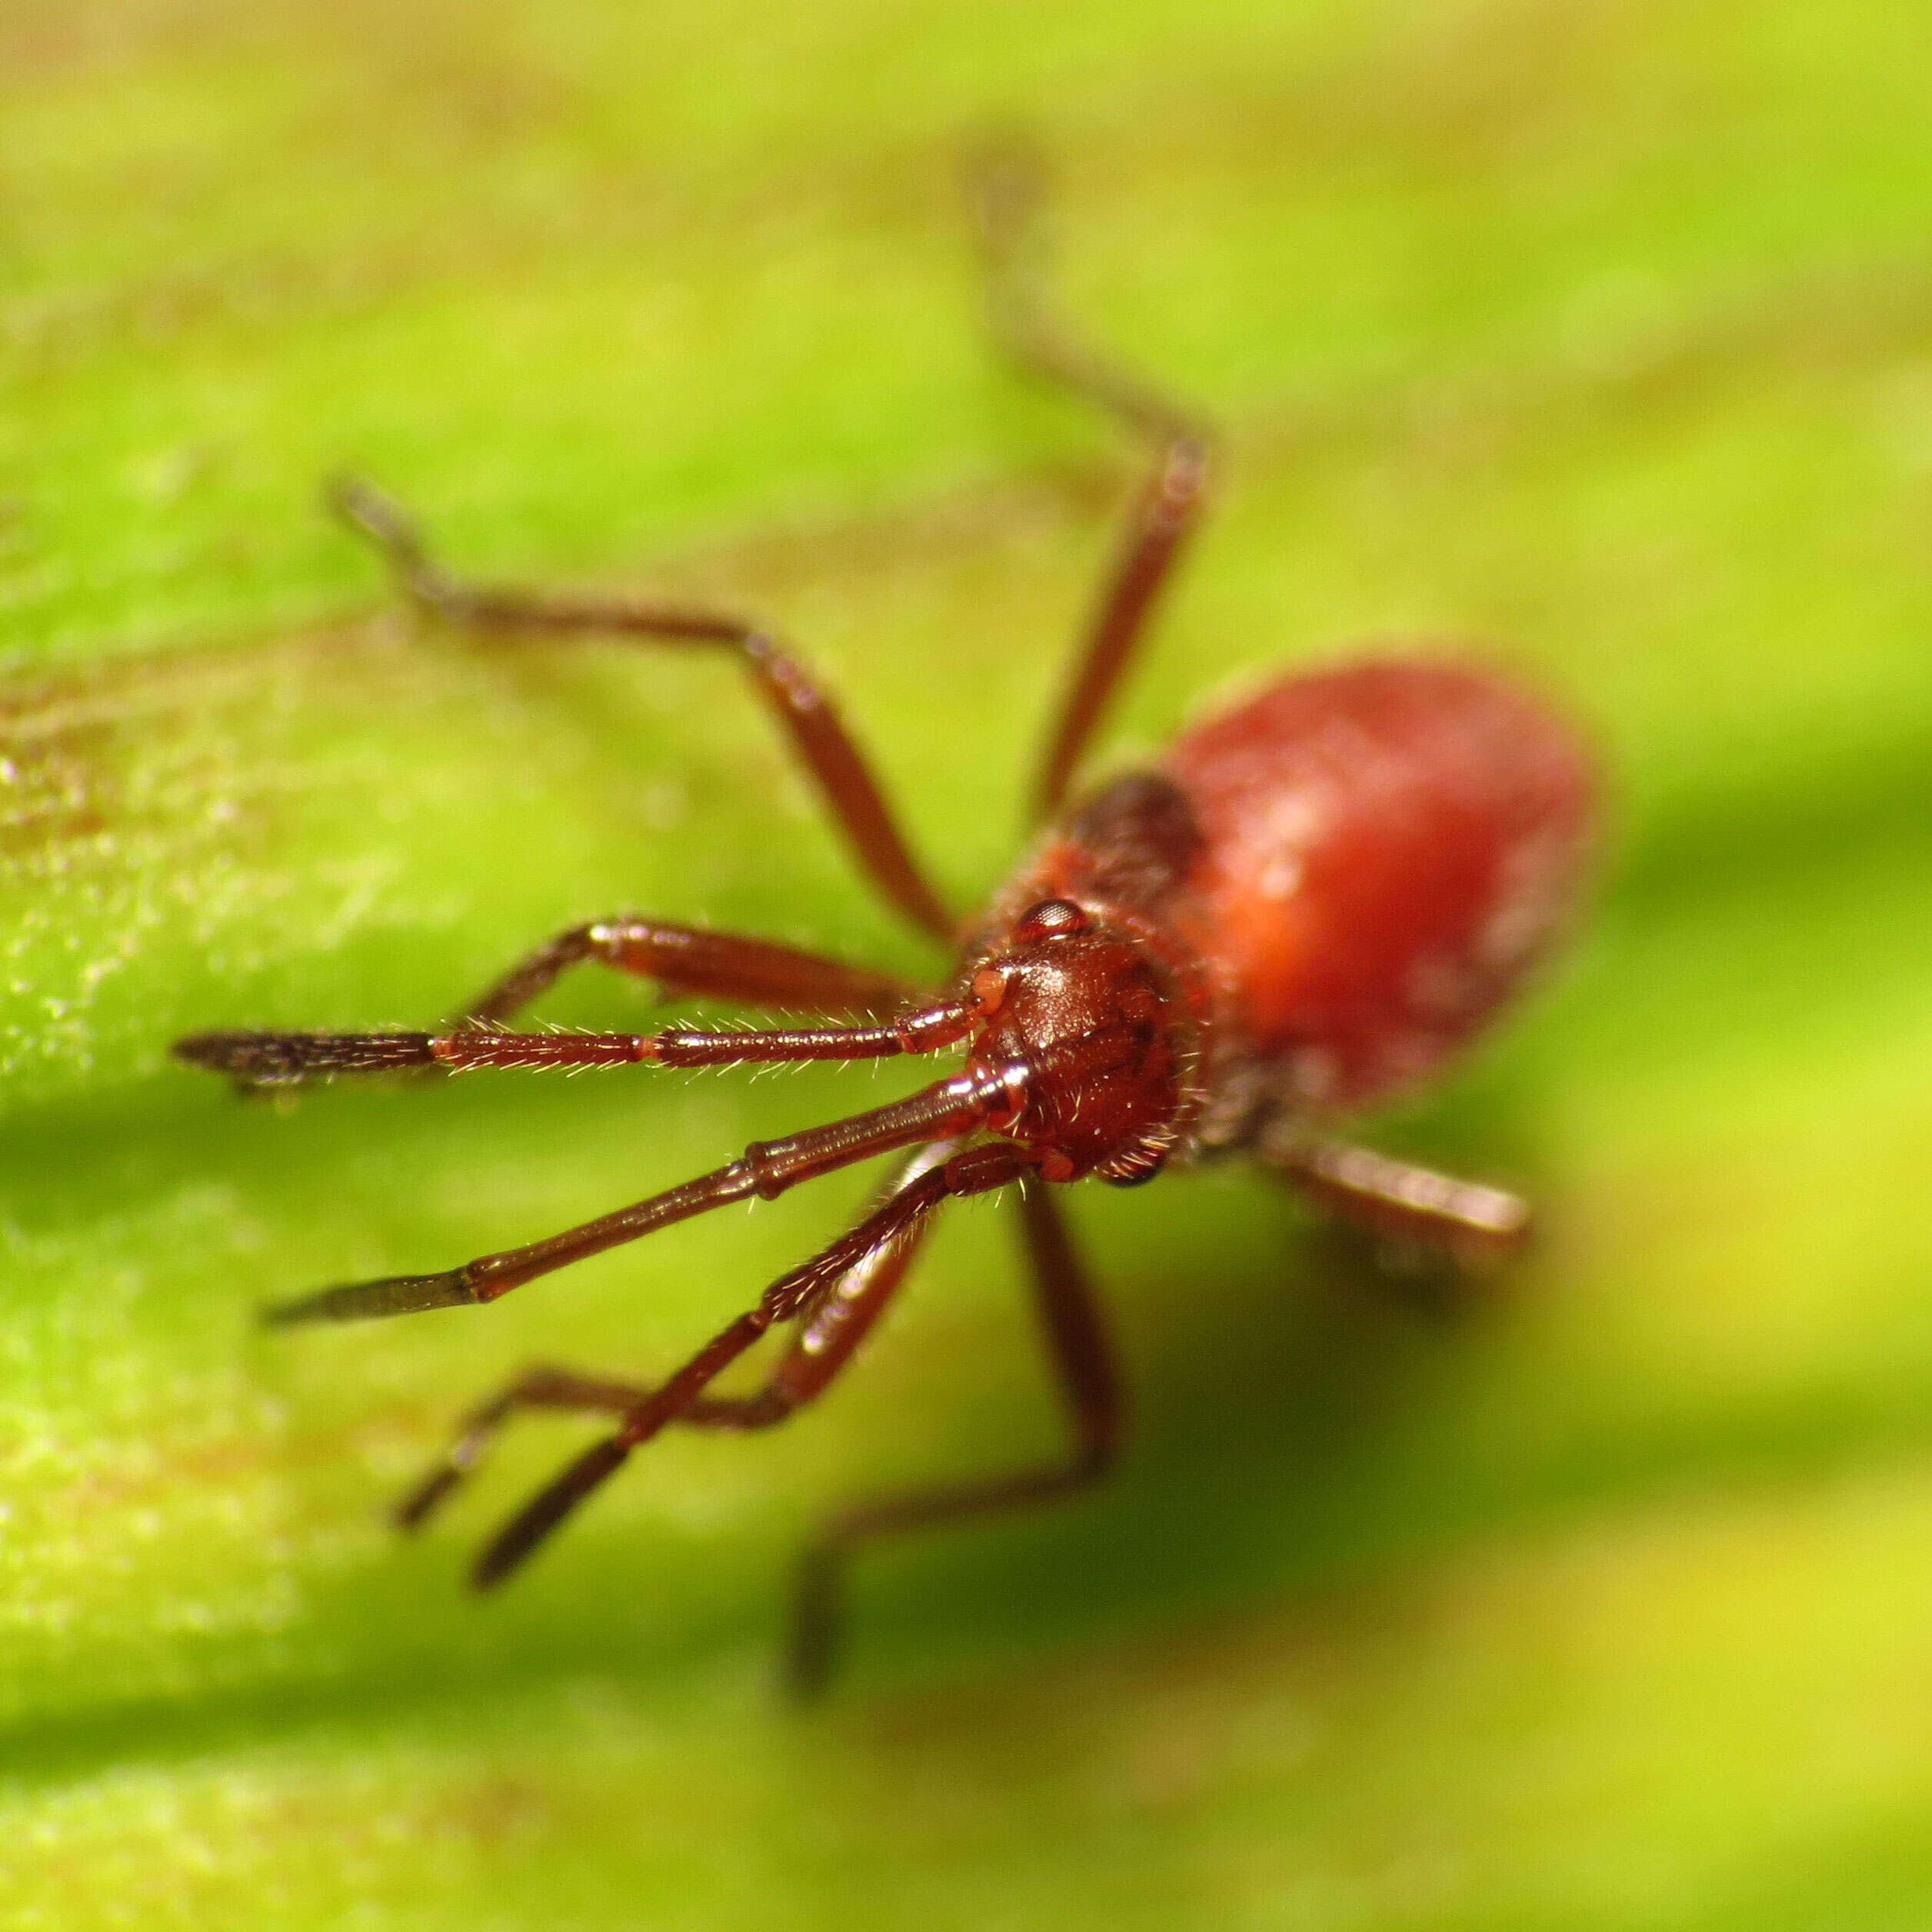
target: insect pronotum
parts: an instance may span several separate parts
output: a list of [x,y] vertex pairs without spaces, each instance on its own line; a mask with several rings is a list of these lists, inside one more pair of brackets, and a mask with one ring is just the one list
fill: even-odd
[[[1428,1171],[1335,1138],[1337,1124],[1434,1071],[1487,1021],[1563,922],[1580,882],[1594,800],[1591,759],[1567,726],[1511,684],[1444,658],[1387,655],[1278,678],[1184,731],[1159,761],[1068,799],[1072,780],[1204,501],[1211,438],[1192,412],[1062,331],[1042,300],[1028,251],[1036,174],[1008,148],[983,158],[971,176],[995,333],[1018,363],[1106,408],[1152,445],[1154,461],[1078,650],[1034,793],[1040,839],[984,911],[961,923],[940,901],[828,695],[790,651],[756,623],[711,611],[475,586],[444,571],[395,505],[359,481],[337,487],[335,506],[383,552],[415,606],[456,626],[510,640],[596,635],[732,654],[781,727],[871,883],[900,913],[958,954],[951,978],[923,994],[874,970],[758,939],[628,914],[570,928],[518,962],[440,1032],[210,1031],[177,1043],[181,1058],[254,1085],[416,1068],[692,1066],[953,1053],[960,1067],[907,1098],[761,1144],[700,1177],[562,1233],[441,1271],[331,1286],[268,1311],[274,1323],[354,1320],[495,1300],[539,1277],[688,1217],[898,1150],[895,1177],[858,1224],[780,1278],[666,1378],[635,1383],[548,1365],[530,1369],[474,1411],[395,1517],[414,1529],[446,1500],[518,1410],[590,1411],[612,1426],[506,1522],[475,1563],[478,1586],[498,1584],[631,1454],[670,1424],[738,1431],[776,1425],[830,1385],[901,1284],[942,1202],[1007,1188],[1021,1217],[1044,1338],[1072,1427],[1063,1459],[932,1491],[861,1501],[822,1524],[800,1564],[787,1667],[795,1691],[822,1687],[836,1658],[844,1567],[872,1539],[1068,1495],[1102,1477],[1121,1451],[1126,1414],[1114,1351],[1053,1191],[1088,1177],[1134,1186],[1177,1163],[1243,1150],[1343,1217],[1454,1250],[1507,1250],[1524,1236],[1528,1212],[1511,1194]],[[758,1031],[675,1026],[648,1034],[515,1032],[508,1023],[571,966],[590,960],[672,990],[823,1019]],[[779,1325],[792,1329],[791,1347],[752,1394],[712,1394],[719,1373]]]

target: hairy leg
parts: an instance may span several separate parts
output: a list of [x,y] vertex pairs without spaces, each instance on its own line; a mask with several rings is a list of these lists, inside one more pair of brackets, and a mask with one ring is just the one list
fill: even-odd
[[[437,1308],[489,1303],[533,1280],[647,1235],[657,1229],[742,1200],[774,1199],[799,1183],[896,1148],[974,1133],[1011,1105],[1006,1084],[997,1070],[938,1081],[900,1101],[772,1141],[751,1144],[737,1160],[595,1220],[522,1247],[481,1256],[448,1271],[336,1284],[265,1309],[264,1318],[272,1324],[381,1318]],[[964,1174],[981,1150],[959,1154],[948,1166]],[[483,1041],[491,1037],[477,1032],[455,1038]]]

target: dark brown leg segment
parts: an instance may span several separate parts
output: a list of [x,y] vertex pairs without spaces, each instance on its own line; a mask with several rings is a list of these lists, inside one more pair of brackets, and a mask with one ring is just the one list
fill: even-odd
[[894,1010],[910,998],[910,990],[892,977],[761,939],[625,915],[571,928],[532,952],[463,1008],[465,1018],[488,1024],[506,1021],[545,991],[570,967],[587,960],[655,981],[668,991],[705,994],[757,1006],[822,1014],[884,1014]]
[[449,575],[429,558],[415,525],[395,502],[360,480],[335,485],[330,498],[337,511],[382,549],[407,594],[419,605],[465,628],[509,638],[598,635],[722,648],[736,655],[822,792],[858,857],[884,895],[908,918],[943,941],[951,942],[954,924],[910,851],[874,777],[828,695],[772,637],[748,621],[717,613],[641,603],[579,600],[525,590],[475,586]]
[[1091,348],[1058,322],[1043,295],[1037,239],[1043,171],[1036,154],[1010,139],[974,155],[968,172],[987,281],[989,317],[994,335],[1021,365],[1111,411],[1157,447],[1156,464],[1131,514],[1122,549],[1094,607],[1036,784],[1033,801],[1037,818],[1049,818],[1063,802],[1070,781],[1113,691],[1145,633],[1156,599],[1203,505],[1208,484],[1209,431],[1189,408]]
[[[617,1433],[586,1450],[512,1518],[481,1553],[472,1574],[478,1588],[491,1587],[511,1574],[583,1500],[664,1427],[689,1418],[711,1381],[774,1326],[821,1307],[842,1281],[854,1277],[877,1291],[881,1301],[904,1272],[888,1268],[868,1284],[862,1272],[871,1257],[899,1244],[942,1201],[998,1188],[1031,1170],[1035,1158],[1027,1149],[996,1141],[967,1149],[938,1162],[893,1194],[838,1241],[770,1286],[756,1307],[727,1326],[667,1381],[625,1411]],[[749,1403],[714,1402],[699,1418],[713,1426],[744,1425]],[[853,1333],[843,1354],[858,1337]]]
[[1264,1162],[1296,1183],[1322,1207],[1377,1234],[1428,1243],[1467,1261],[1499,1258],[1520,1248],[1531,1231],[1531,1210],[1521,1198],[1504,1191],[1457,1179],[1357,1146],[1283,1133],[1264,1134],[1258,1151]]
[[1065,1399],[1074,1441],[1070,1461],[929,1491],[862,1502],[834,1517],[803,1554],[794,1601],[787,1671],[788,1686],[795,1696],[807,1700],[823,1691],[838,1663],[845,1569],[854,1552],[874,1539],[1057,1499],[1090,1486],[1114,1466],[1124,1438],[1126,1418],[1122,1390],[1108,1334],[1058,1210],[1045,1184],[1033,1183],[1020,1197],[1022,1229],[1048,1353]]
[[[681,1425],[744,1431],[775,1425],[820,1394],[841,1369],[903,1281],[931,1223],[923,1216],[871,1251],[827,1286],[799,1314],[797,1337],[764,1387],[742,1397],[698,1397],[677,1419]],[[397,1507],[394,1520],[405,1531],[418,1528],[475,1468],[505,1423],[525,1409],[628,1414],[640,1407],[654,1392],[644,1386],[542,1365],[527,1371],[466,1418],[445,1457]],[[898,1170],[880,1206],[958,1152],[957,1143],[945,1141],[921,1150]]]

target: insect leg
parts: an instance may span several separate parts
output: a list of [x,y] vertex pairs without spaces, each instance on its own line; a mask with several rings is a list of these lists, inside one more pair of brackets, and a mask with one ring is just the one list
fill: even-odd
[[1038,818],[1056,811],[1100,717],[1147,628],[1154,602],[1203,505],[1208,486],[1209,431],[1188,408],[1091,348],[1058,321],[1044,296],[1036,246],[1043,169],[1034,152],[1009,138],[973,156],[968,171],[987,284],[988,315],[994,335],[1010,356],[1024,367],[1111,411],[1155,446],[1155,464],[1131,512],[1121,551],[1101,590],[1036,783],[1033,802]]
[[957,1043],[971,1030],[972,1008],[944,1001],[870,1025],[715,1031],[677,1026],[648,1034],[558,1031],[518,1033],[486,1026],[462,1026],[445,1033],[391,1032],[361,1034],[233,1031],[190,1036],[172,1044],[175,1058],[232,1077],[245,1086],[287,1085],[318,1078],[439,1068],[451,1072],[491,1069],[578,1068],[648,1063],[671,1068],[867,1058],[932,1052]]
[[1514,1251],[1528,1238],[1532,1214],[1526,1201],[1507,1191],[1450,1177],[1358,1146],[1284,1133],[1264,1134],[1257,1151],[1263,1161],[1299,1186],[1321,1206],[1377,1234],[1425,1241],[1466,1260],[1497,1257]]
[[[742,1431],[774,1426],[816,1398],[837,1377],[903,1283],[932,1224],[929,1214],[913,1221],[887,1242],[869,1251],[844,1274],[828,1281],[799,1312],[797,1333],[785,1356],[764,1386],[744,1397],[702,1397],[678,1418],[686,1426]],[[894,1178],[885,1201],[951,1160],[959,1150],[958,1141],[943,1141],[919,1150]]]
[[511,968],[462,1009],[467,1019],[483,1023],[501,1023],[539,996],[568,968],[587,960],[655,981],[668,991],[701,994],[755,1005],[819,1013],[876,1014],[891,1011],[909,998],[909,990],[891,976],[758,938],[626,915],[575,926],[558,934]]
[[1044,820],[1058,809],[1100,718],[1146,628],[1152,607],[1199,508],[1207,478],[1204,452],[1192,442],[1177,442],[1164,451],[1130,515],[1124,547],[1106,581],[1077,659],[1078,669],[1062,705],[1034,789],[1035,818]]
[[1125,1405],[1113,1351],[1088,1281],[1048,1186],[1031,1185],[1021,1196],[1022,1229],[1043,1332],[1072,1425],[1074,1453],[1064,1462],[928,1491],[862,1501],[831,1518],[802,1554],[794,1606],[786,1677],[793,1694],[804,1700],[822,1692],[838,1662],[845,1570],[855,1550],[874,1538],[1062,1497],[1094,1484],[1114,1465],[1125,1434]]
[[[904,1278],[930,1223],[924,1216],[862,1256],[799,1311],[798,1337],[764,1387],[744,1397],[698,1396],[676,1420],[687,1426],[744,1431],[775,1425],[822,1391],[849,1358]],[[443,1457],[397,1506],[394,1521],[405,1531],[418,1528],[475,1469],[512,1414],[529,1409],[629,1414],[649,1399],[651,1391],[643,1386],[548,1366],[532,1367],[468,1417]],[[879,1205],[958,1151],[957,1142],[942,1141],[922,1149],[901,1167]]]
[[820,789],[850,844],[878,889],[904,916],[945,942],[954,938],[953,923],[911,853],[871,772],[828,695],[772,636],[749,621],[716,612],[617,600],[581,600],[523,589],[475,586],[448,575],[428,557],[415,525],[396,503],[365,482],[351,478],[332,486],[330,501],[341,515],[381,549],[406,594],[418,605],[465,628],[510,638],[598,635],[722,648],[736,654]]
[[798,1317],[874,1254],[898,1242],[944,1199],[988,1191],[1014,1180],[1032,1167],[1035,1158],[1027,1149],[997,1141],[953,1154],[900,1189],[830,1247],[771,1285],[756,1307],[731,1323],[668,1379],[625,1413],[618,1431],[582,1453],[508,1522],[481,1554],[471,1575],[478,1588],[493,1587],[517,1568],[576,1507],[625,1462],[633,1451],[688,1414],[711,1381],[773,1326]]
[[[752,1144],[738,1160],[637,1203],[525,1247],[480,1257],[455,1268],[428,1274],[381,1278],[329,1287],[264,1311],[271,1324],[379,1318],[440,1307],[490,1302],[536,1278],[641,1237],[662,1227],[753,1197],[773,1200],[799,1183],[896,1148],[974,1132],[1011,1101],[999,1074],[967,1074],[934,1084],[898,1102],[771,1142]],[[948,1164],[955,1168],[974,1159],[974,1150]]]
[[606,1379],[551,1365],[536,1365],[529,1368],[466,1417],[441,1460],[395,1505],[391,1517],[397,1528],[409,1532],[420,1527],[481,1461],[511,1416],[526,1409],[624,1414],[650,1393],[640,1385]]

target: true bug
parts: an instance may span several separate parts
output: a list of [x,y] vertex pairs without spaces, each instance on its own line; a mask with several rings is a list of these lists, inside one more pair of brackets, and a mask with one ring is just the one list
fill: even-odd
[[[396,506],[359,482],[338,487],[336,506],[385,553],[407,596],[428,614],[502,638],[601,635],[734,652],[793,743],[867,874],[896,909],[958,954],[946,989],[923,998],[886,974],[761,940],[627,914],[571,928],[521,961],[438,1033],[212,1032],[178,1041],[178,1055],[253,1085],[418,1068],[700,1066],[960,1051],[963,1069],[904,1100],[746,1151],[708,1174],[565,1232],[445,1271],[336,1285],[268,1310],[271,1322],[354,1320],[481,1301],[666,1224],[894,1150],[914,1150],[859,1224],[782,1277],[664,1381],[641,1384],[548,1366],[531,1369],[470,1414],[443,1459],[395,1512],[405,1528],[425,1522],[521,1408],[601,1412],[617,1424],[511,1518],[476,1561],[477,1585],[498,1584],[635,1451],[670,1424],[742,1431],[776,1424],[828,1387],[898,1288],[941,1202],[1014,1188],[1046,1341],[1072,1420],[1073,1454],[1062,1463],[851,1506],[827,1522],[804,1554],[794,1607],[788,1674],[800,1692],[822,1686],[834,1660],[843,1564],[869,1538],[1068,1494],[1103,1475],[1121,1447],[1124,1404],[1106,1331],[1048,1184],[1148,1181],[1167,1164],[1243,1149],[1347,1217],[1454,1249],[1507,1249],[1524,1234],[1528,1214],[1514,1195],[1430,1172],[1331,1138],[1331,1124],[1427,1076],[1484,1024],[1559,926],[1577,892],[1594,802],[1591,760],[1568,727],[1509,683],[1451,661],[1387,655],[1278,679],[1186,731],[1154,768],[1117,777],[1067,809],[1068,786],[1204,499],[1210,438],[1191,412],[1063,333],[1041,299],[1027,250],[1036,175],[1008,149],[971,171],[994,332],[1019,364],[1102,405],[1152,443],[1156,457],[1084,636],[1034,792],[1042,838],[984,914],[959,926],[931,890],[858,747],[802,665],[756,624],[707,611],[473,587],[443,572]],[[571,965],[586,960],[653,979],[665,988],[835,1021],[748,1032],[675,1027],[651,1034],[512,1032],[506,1023]],[[795,1339],[761,1388],[744,1396],[711,1394],[713,1379],[771,1328],[790,1323]]]

